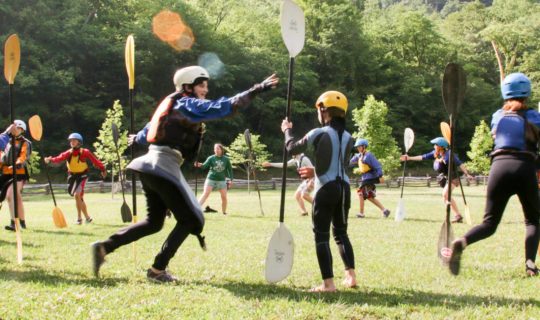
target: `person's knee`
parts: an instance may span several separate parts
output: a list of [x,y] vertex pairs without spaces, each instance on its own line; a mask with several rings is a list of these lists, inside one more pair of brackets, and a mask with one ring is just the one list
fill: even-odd
[[342,242],[344,238],[348,238],[347,229],[347,227],[333,227],[332,232],[333,230],[334,239],[338,245]]
[[319,231],[315,228],[313,229],[314,233],[315,242],[318,243],[325,242],[329,242],[330,237],[330,233],[329,232],[325,232]]

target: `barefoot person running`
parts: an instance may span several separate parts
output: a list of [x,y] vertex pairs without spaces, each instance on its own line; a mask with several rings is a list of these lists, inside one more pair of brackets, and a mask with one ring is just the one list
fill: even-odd
[[344,286],[349,287],[356,287],[355,263],[353,249],[347,233],[347,223],[350,206],[350,186],[346,170],[354,142],[353,138],[345,129],[345,117],[348,106],[347,98],[342,93],[335,91],[327,91],[318,98],[315,106],[317,110],[318,119],[323,127],[312,129],[301,139],[295,142],[292,133],[292,123],[285,119],[282,123],[281,128],[285,135],[287,151],[293,153],[298,153],[309,146],[313,146],[315,150],[315,192],[312,217],[315,240],[316,252],[323,281],[321,285],[312,288],[310,292],[336,292],[330,246],[330,228],[332,227],[333,234],[345,267],[345,273]]

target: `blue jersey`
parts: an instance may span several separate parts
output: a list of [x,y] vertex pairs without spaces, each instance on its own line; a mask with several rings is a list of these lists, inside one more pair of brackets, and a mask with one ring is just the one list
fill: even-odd
[[491,124],[492,132],[495,136],[495,143],[494,150],[500,150],[498,149],[525,151],[528,150],[526,138],[527,126],[527,122],[537,127],[540,127],[540,113],[534,110],[529,109],[524,112],[513,112],[500,109],[493,114]]
[[360,154],[355,154],[351,159],[349,163],[350,167],[356,166],[361,159],[362,162],[370,167],[370,170],[362,175],[361,179],[363,181],[375,179],[382,177],[383,175],[382,165],[380,163],[376,158],[371,152],[366,152],[364,155]]

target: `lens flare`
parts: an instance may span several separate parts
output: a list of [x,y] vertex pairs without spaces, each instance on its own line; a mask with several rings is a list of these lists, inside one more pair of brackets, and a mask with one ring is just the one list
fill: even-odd
[[152,27],[153,33],[162,41],[167,43],[176,50],[181,51],[191,49],[195,41],[195,38],[193,32],[190,27],[185,24],[179,14],[168,10],[164,10],[153,16]]
[[216,79],[220,78],[223,74],[225,70],[225,66],[223,62],[222,62],[217,54],[213,52],[206,52],[201,55],[198,59],[198,64],[206,69],[210,73],[211,78]]

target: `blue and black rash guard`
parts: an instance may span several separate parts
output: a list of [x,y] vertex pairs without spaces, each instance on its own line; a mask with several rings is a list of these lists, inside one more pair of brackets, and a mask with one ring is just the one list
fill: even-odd
[[314,146],[315,152],[315,193],[328,182],[340,179],[349,184],[349,178],[346,172],[348,165],[348,159],[350,159],[350,154],[354,144],[353,138],[347,131],[343,131],[340,139],[338,131],[328,125],[321,128],[317,128],[310,131],[301,139],[295,142],[290,129],[285,131],[285,139],[288,152],[295,153],[299,153],[304,150],[310,145]]
[[500,109],[493,114],[491,124],[492,132],[495,137],[494,151],[501,150],[528,151],[536,152],[536,137],[531,137],[530,128],[527,127],[527,122],[537,127],[540,127],[540,113],[531,109],[527,109],[526,111],[518,112],[507,111]]

